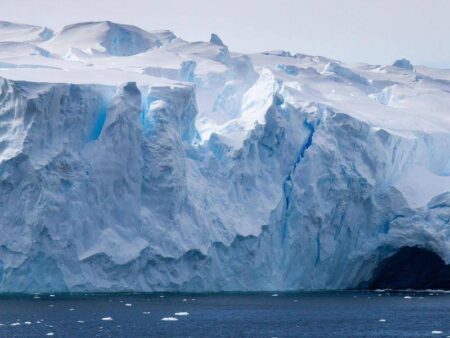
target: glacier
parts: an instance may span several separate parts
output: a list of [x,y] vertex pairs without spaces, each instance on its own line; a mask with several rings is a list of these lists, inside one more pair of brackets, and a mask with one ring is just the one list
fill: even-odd
[[404,58],[389,65],[350,64],[322,57],[273,50],[254,54],[233,53],[215,33],[209,41],[188,42],[165,30],[147,32],[137,27],[105,21],[73,24],[54,32],[46,27],[0,22],[0,266],[0,292],[131,291],[281,291],[355,288],[370,280],[381,262],[405,247],[418,247],[432,251],[450,264],[450,70],[414,65]]

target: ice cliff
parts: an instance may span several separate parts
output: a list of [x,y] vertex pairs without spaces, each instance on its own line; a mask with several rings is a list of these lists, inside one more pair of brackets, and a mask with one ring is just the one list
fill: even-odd
[[112,291],[186,291],[331,289],[356,287],[370,279],[380,262],[405,247],[415,246],[432,251],[450,264],[450,71],[411,65],[408,60],[397,60],[391,67],[344,63],[322,57],[276,51],[248,55],[232,52],[215,33],[208,42],[186,42],[169,31],[148,32],[136,27],[108,22],[90,22],[67,26],[54,33],[48,28],[0,22],[0,265],[0,292]]

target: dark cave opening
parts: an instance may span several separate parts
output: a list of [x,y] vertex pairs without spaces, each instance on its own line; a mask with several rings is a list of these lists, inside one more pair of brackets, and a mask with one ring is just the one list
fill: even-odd
[[432,251],[417,247],[402,247],[398,252],[382,261],[374,272],[373,277],[364,287],[370,289],[415,289],[419,290],[428,289],[450,289],[450,264],[446,264],[444,260],[438,255]]

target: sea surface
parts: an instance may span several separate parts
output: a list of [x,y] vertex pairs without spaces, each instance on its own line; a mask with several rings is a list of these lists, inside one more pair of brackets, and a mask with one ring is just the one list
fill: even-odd
[[0,295],[0,337],[217,337],[394,337],[450,337],[450,293],[434,291],[417,292],[370,291],[282,293],[158,294],[76,294]]

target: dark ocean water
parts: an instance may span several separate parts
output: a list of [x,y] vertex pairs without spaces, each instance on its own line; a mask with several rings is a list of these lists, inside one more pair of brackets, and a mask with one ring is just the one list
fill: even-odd
[[[286,293],[272,294],[268,293],[246,294],[108,294],[91,295],[73,294],[38,295],[4,295],[0,297],[0,337],[7,337],[86,337],[270,337],[450,337],[450,294],[435,292],[349,292],[326,293]],[[170,317],[179,320],[161,320]]]

